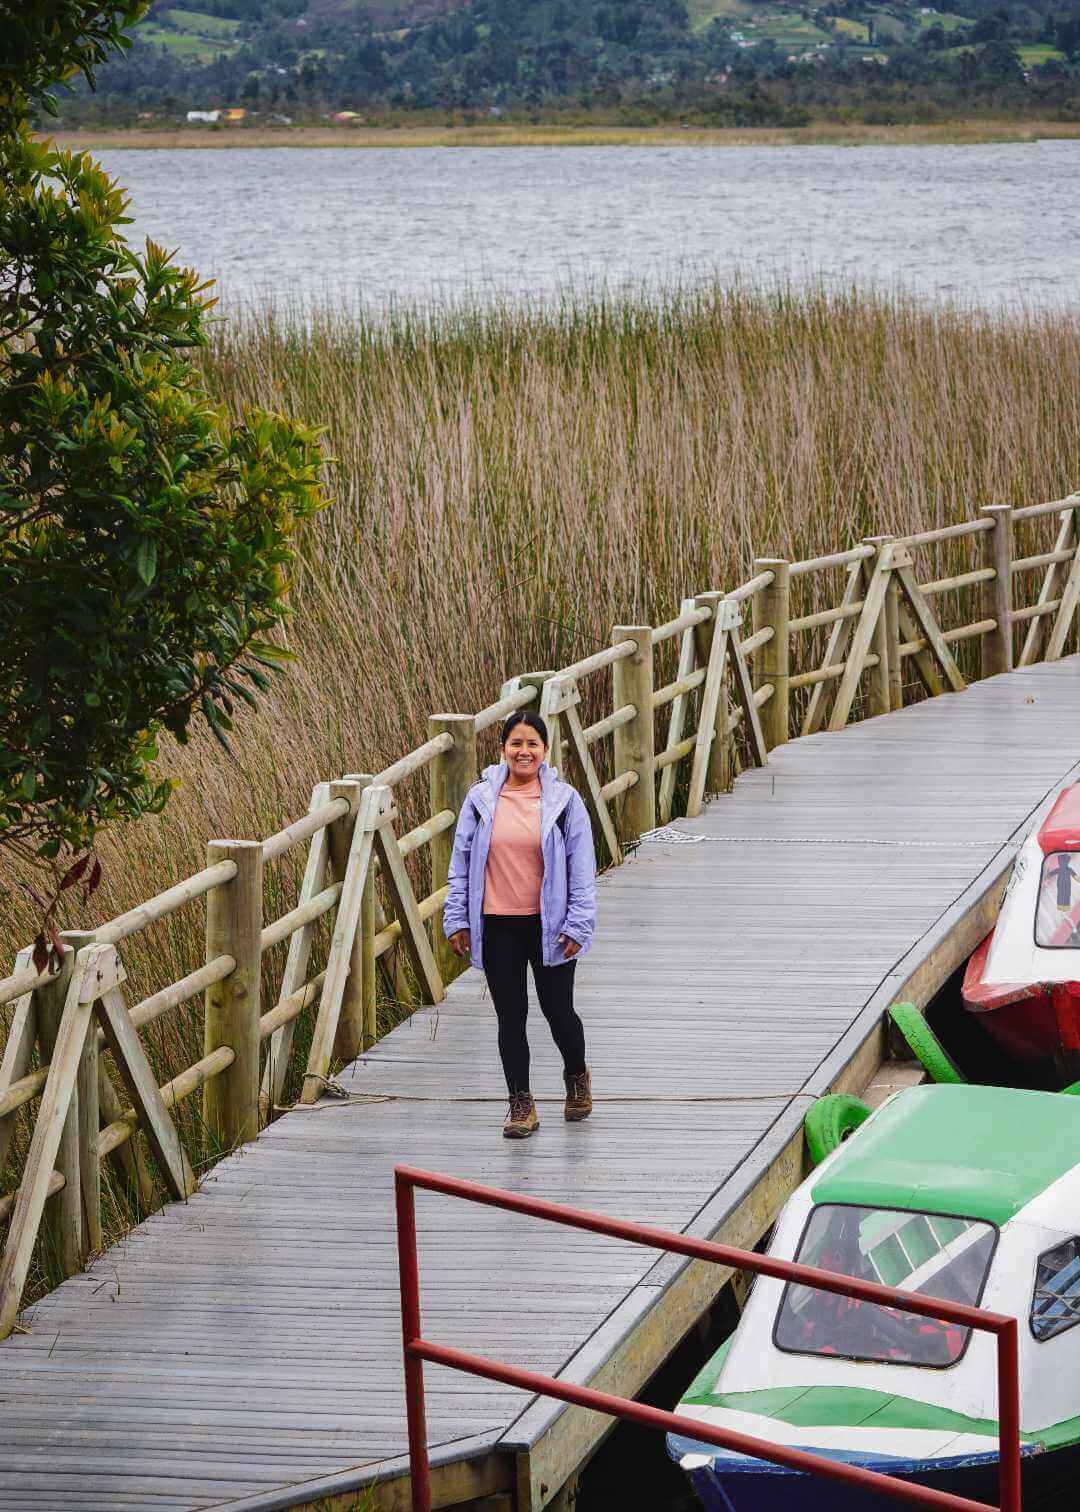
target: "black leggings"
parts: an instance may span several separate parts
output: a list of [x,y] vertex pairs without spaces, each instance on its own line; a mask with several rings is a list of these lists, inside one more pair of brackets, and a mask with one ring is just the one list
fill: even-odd
[[485,973],[498,1020],[498,1044],[509,1093],[528,1092],[530,1057],[526,1029],[528,1007],[526,967],[531,966],[541,1011],[546,1018],[568,1074],[579,1074],[585,1070],[585,1037],[581,1021],[572,1004],[576,961],[552,967],[543,965],[540,915],[484,915],[482,949]]

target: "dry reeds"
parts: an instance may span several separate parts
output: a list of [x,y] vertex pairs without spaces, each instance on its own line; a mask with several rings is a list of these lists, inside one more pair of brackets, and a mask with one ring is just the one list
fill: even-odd
[[[220,325],[205,360],[209,386],[229,407],[274,406],[328,425],[336,505],[308,530],[288,640],[299,657],[257,715],[243,717],[231,761],[208,738],[165,751],[165,767],[182,781],[164,817],[119,834],[110,844],[109,879],[95,906],[116,912],[201,864],[207,837],[264,835],[303,811],[313,782],[347,771],[376,771],[424,737],[429,712],[481,708],[513,672],[562,665],[608,643],[611,624],[664,620],[685,593],[738,583],[755,555],[808,556],[886,529],[900,533],[960,520],[984,502],[1033,502],[1067,493],[1080,472],[1080,324],[1074,316],[953,311],[855,292],[763,293],[717,287],[653,299],[567,300],[557,309],[399,313],[380,323],[320,310],[287,318],[271,309]],[[14,946],[30,924],[16,897],[4,902],[4,937]]]
[[[963,519],[982,503],[1054,499],[1076,485],[1080,468],[1080,323],[1074,315],[960,311],[852,291],[766,292],[714,287],[650,298],[567,299],[557,308],[399,312],[380,322],[326,311],[255,313],[219,327],[204,362],[210,388],[232,409],[255,403],[327,424],[335,505],[308,529],[288,640],[299,657],[257,713],[241,720],[231,761],[206,737],[164,752],[163,766],[182,781],[163,818],[118,833],[101,848],[107,871],[91,919],[68,917],[67,926],[87,926],[133,905],[202,865],[208,837],[264,836],[304,811],[314,782],[346,772],[377,771],[424,738],[430,711],[474,711],[496,698],[501,681],[515,672],[561,666],[608,643],[612,623],[656,623],[673,615],[683,594],[737,584],[756,555],[811,556],[881,531],[908,532]],[[192,909],[157,931],[137,962],[146,992],[181,976],[201,959],[201,923]],[[164,1079],[199,1054],[198,1006],[155,1027],[154,1052]],[[31,910],[13,887],[0,900],[6,959],[34,932]],[[288,906],[296,886],[290,865],[268,906]]]

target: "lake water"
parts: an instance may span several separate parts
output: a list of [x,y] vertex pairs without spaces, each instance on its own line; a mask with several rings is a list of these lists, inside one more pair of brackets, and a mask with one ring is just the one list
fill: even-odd
[[749,279],[812,278],[905,287],[923,295],[989,305],[1022,302],[1041,307],[1075,304],[1080,290],[1076,188],[1080,165],[1080,140],[962,147],[563,148],[122,150],[103,153],[104,163],[132,193],[136,235],[151,234],[218,280],[225,307],[266,295],[356,301],[375,307],[440,299],[555,296],[568,286],[617,288],[738,275]]

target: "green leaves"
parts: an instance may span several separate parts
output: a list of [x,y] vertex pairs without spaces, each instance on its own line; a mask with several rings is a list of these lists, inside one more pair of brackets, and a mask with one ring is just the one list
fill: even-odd
[[135,564],[137,573],[142,583],[149,587],[152,583],[156,574],[157,558],[157,547],[156,542],[153,538],[145,536],[139,540],[135,557]]
[[55,151],[29,137],[21,119],[50,83],[76,69],[92,70],[143,5],[85,0],[0,0],[0,332],[12,333],[0,343],[0,634],[5,674],[0,683],[0,841],[48,861],[88,851],[100,827],[163,809],[173,785],[155,772],[157,732],[164,728],[183,742],[197,718],[226,746],[237,711],[255,703],[291,655],[273,637],[288,610],[287,591],[297,528],[325,503],[320,434],[303,424],[258,411],[234,426],[208,396],[186,353],[204,344],[210,287],[153,242],[137,253],[123,241],[127,196],[88,155]]
[[58,103],[49,88],[79,72],[92,84],[95,70],[111,51],[130,48],[130,40],[123,35],[123,28],[139,20],[148,8],[148,0],[0,0],[0,35],[5,41],[0,53],[0,131],[12,132],[34,107],[55,116]]

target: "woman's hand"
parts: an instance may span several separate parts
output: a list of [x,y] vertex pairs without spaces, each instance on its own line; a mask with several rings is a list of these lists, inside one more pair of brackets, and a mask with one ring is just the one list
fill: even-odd
[[457,931],[449,937],[449,943],[453,952],[459,957],[465,959],[470,956],[471,943],[470,930],[462,929]]
[[558,943],[563,946],[564,955],[567,960],[573,959],[581,950],[581,944],[568,935],[564,933],[558,936]]

